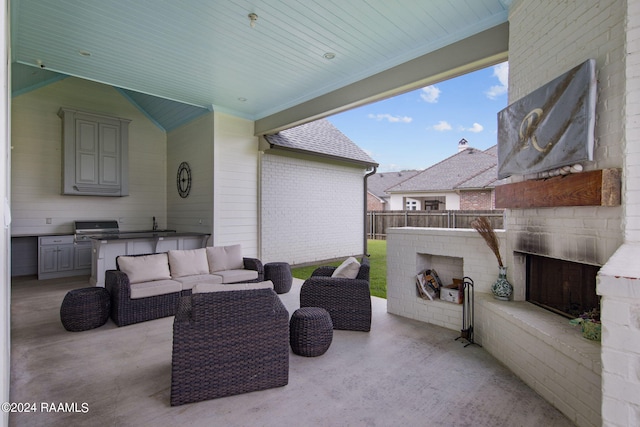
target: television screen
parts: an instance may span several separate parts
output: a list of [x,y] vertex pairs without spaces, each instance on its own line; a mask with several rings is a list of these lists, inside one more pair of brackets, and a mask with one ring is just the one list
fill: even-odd
[[542,172],[593,159],[596,93],[595,60],[590,59],[510,105],[498,113],[498,178]]

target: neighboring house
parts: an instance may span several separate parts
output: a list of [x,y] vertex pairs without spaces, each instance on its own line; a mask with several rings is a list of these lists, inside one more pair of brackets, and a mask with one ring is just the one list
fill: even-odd
[[483,151],[470,147],[464,143],[458,153],[385,190],[390,196],[390,210],[487,210],[494,209],[494,189],[497,182],[497,145]]
[[378,166],[375,161],[328,121],[322,119],[263,137],[260,148],[265,152],[261,158],[260,183],[261,216],[260,239],[262,246],[262,258],[264,262],[285,260],[294,264],[298,264],[324,260],[362,253],[365,210],[365,183],[367,170]]
[[390,195],[386,192],[387,189],[396,185],[401,182],[410,178],[421,171],[415,170],[404,170],[406,171],[390,172],[383,172],[377,173],[369,177],[367,181],[367,211],[381,211],[390,209]]

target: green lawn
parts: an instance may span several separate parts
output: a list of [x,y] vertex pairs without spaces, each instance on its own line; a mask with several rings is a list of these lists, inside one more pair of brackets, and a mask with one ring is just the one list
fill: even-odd
[[[370,283],[371,295],[379,297],[386,298],[386,240],[368,240],[368,251],[370,255]],[[305,280],[311,276],[311,273],[319,266],[311,266],[296,268],[292,269],[293,277]],[[341,261],[323,265],[339,266]]]

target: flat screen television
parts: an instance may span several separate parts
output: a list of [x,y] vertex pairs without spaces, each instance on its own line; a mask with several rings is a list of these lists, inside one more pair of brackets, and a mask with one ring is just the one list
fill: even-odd
[[507,107],[498,113],[498,178],[502,179],[514,175],[523,175],[547,171],[593,159],[596,97],[595,59],[589,59]]

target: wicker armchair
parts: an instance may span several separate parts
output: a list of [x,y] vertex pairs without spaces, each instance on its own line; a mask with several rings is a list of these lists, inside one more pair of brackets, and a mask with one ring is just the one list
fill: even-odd
[[320,307],[326,309],[330,315],[335,329],[362,331],[370,331],[372,314],[369,276],[370,266],[368,258],[363,257],[358,275],[355,279],[335,278],[331,276],[336,267],[323,266],[315,270],[310,278],[303,283],[300,293],[300,307]]
[[288,383],[289,359],[289,314],[272,288],[251,290],[198,293],[181,298],[178,310],[174,319],[171,392],[170,402],[173,406],[287,385]]

